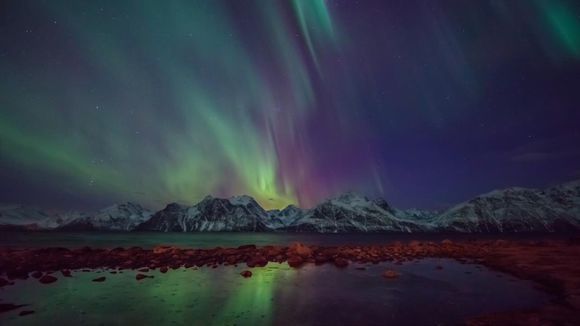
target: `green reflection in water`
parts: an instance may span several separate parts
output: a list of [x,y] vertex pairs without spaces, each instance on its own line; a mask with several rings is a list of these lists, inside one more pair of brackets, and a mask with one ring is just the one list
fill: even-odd
[[[288,280],[293,274],[287,265],[269,264],[266,268],[252,268],[253,277],[246,279],[238,274],[246,267],[223,266],[216,269],[202,268],[197,270],[187,269],[173,270],[164,275],[157,272],[148,272],[156,278],[135,281],[136,271],[126,271],[121,274],[97,273],[75,273],[73,278],[64,278],[59,276],[58,282],[48,285],[39,285],[36,280],[24,281],[3,289],[1,295],[5,302],[31,303],[30,309],[35,310],[35,314],[19,318],[16,311],[0,317],[0,324],[22,325],[49,321],[61,325],[96,325],[149,324],[208,325],[244,324],[263,325],[272,324],[273,297],[275,292],[276,280],[282,277]],[[90,280],[103,275],[108,279],[102,283],[95,283]]]

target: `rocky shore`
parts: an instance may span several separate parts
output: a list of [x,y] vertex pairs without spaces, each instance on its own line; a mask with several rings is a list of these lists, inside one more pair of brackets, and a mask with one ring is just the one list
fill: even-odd
[[[20,279],[36,278],[40,284],[54,283],[63,277],[74,277],[74,273],[104,268],[113,274],[128,270],[138,270],[136,281],[142,282],[154,276],[147,274],[152,270],[158,270],[163,273],[180,268],[197,268],[202,266],[235,265],[245,264],[249,268],[266,266],[269,262],[285,263],[294,268],[299,268],[305,264],[332,264],[339,268],[347,268],[352,264],[378,263],[388,261],[398,264],[413,260],[432,257],[451,258],[463,263],[476,263],[532,281],[558,298],[548,305],[534,310],[510,312],[478,317],[466,322],[472,325],[515,324],[520,325],[580,324],[580,241],[577,237],[568,240],[538,241],[469,241],[457,242],[446,240],[437,243],[415,241],[382,245],[354,246],[349,245],[332,247],[312,246],[296,243],[288,247],[246,245],[234,248],[195,249],[159,246],[149,250],[136,247],[126,248],[98,249],[86,247],[77,249],[59,248],[27,249],[0,249],[0,287],[9,286]],[[396,270],[387,270],[376,277],[384,277],[386,281],[396,281],[398,274]],[[14,309],[21,306],[2,303],[0,311]],[[241,277],[251,277],[253,273],[249,270],[243,272]],[[106,277],[100,277],[93,282],[106,282]]]

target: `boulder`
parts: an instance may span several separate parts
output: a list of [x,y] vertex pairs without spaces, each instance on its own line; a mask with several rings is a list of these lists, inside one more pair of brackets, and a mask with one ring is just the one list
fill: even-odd
[[304,259],[300,256],[290,256],[287,260],[287,262],[290,267],[297,268],[303,265],[304,261]]
[[387,270],[383,273],[383,277],[389,279],[395,279],[399,277],[400,275],[399,273],[393,270]]
[[58,279],[55,277],[51,275],[43,275],[39,280],[40,283],[44,284],[48,284],[56,282]]

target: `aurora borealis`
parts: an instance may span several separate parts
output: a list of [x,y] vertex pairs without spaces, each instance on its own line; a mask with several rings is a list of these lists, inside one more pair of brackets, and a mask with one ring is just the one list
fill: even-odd
[[250,194],[266,208],[280,208],[292,203],[308,207],[329,196],[350,190],[381,196],[401,207],[439,208],[491,189],[512,185],[539,187],[580,177],[580,6],[577,1],[552,0],[486,1],[335,1],[329,0],[245,1],[1,1],[0,6],[0,176],[2,201],[58,207],[95,207],[128,200],[156,208],[173,201],[195,203],[208,194],[223,196]]

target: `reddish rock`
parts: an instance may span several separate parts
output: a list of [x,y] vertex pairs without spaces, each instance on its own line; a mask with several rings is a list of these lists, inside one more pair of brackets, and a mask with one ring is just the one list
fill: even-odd
[[36,313],[35,312],[34,310],[24,310],[20,312],[19,315],[20,316],[24,316],[32,314]]
[[454,243],[452,241],[448,239],[445,239],[441,241],[441,244],[446,245],[450,245]]
[[149,268],[142,268],[138,270],[140,272],[145,273],[149,272]]
[[295,243],[290,246],[288,250],[289,254],[296,255],[300,256],[304,258],[310,257],[312,254],[312,249],[305,245],[300,243]]
[[255,256],[248,260],[246,264],[247,264],[248,267],[263,267],[267,265],[268,264],[268,260],[264,257],[260,256]]
[[252,276],[252,272],[248,270],[244,270],[246,271],[243,271],[239,274],[245,278],[248,278]]
[[40,283],[44,284],[48,284],[56,282],[58,279],[55,277],[51,275],[43,275],[39,280]]
[[288,265],[291,267],[297,268],[303,265],[304,261],[302,257],[298,256],[290,256],[287,260]]
[[340,258],[335,258],[334,261],[335,266],[340,268],[344,268],[348,266],[349,264],[349,263],[346,259]]
[[71,276],[71,271],[69,270],[62,270],[61,273],[64,277],[71,277],[72,275]]
[[178,248],[170,246],[157,246],[153,248],[153,253],[156,254],[163,254],[171,252]]
[[399,273],[393,270],[387,270],[383,273],[383,277],[389,279],[394,279],[399,277],[400,275]]
[[168,267],[164,266],[159,269],[161,273],[167,273],[168,269]]
[[416,240],[413,240],[409,242],[408,246],[412,248],[422,247],[420,246],[424,245],[420,242]]
[[270,259],[277,259],[275,258],[283,253],[283,249],[281,247],[275,246],[269,246],[265,248],[265,255]]
[[136,280],[140,281],[141,280],[147,278],[154,278],[154,276],[142,274],[140,273],[139,272],[136,276]]
[[94,282],[104,282],[106,279],[106,277],[102,276],[103,277],[99,277],[92,280]]

